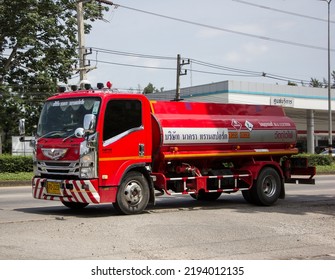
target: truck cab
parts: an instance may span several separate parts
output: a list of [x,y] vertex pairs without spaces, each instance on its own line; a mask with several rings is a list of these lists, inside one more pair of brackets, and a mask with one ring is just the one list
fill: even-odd
[[[83,207],[90,203],[116,202],[118,187],[121,183],[125,175],[132,171],[137,172],[148,168],[151,161],[152,140],[151,133],[150,103],[142,94],[131,94],[113,93],[101,91],[87,90],[60,94],[48,99],[44,106],[40,116],[37,132],[35,146],[33,193],[35,198],[59,200],[65,205],[72,208],[78,208]],[[129,196],[129,201],[124,203],[136,204],[138,198]],[[126,191],[134,192],[131,186]],[[134,187],[134,191],[140,191]]]

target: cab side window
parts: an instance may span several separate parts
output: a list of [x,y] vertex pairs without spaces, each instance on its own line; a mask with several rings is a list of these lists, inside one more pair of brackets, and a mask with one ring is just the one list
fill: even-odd
[[137,128],[142,126],[142,115],[141,102],[138,100],[111,100],[107,105],[105,113],[104,121],[103,138],[103,142],[118,135],[131,129]]

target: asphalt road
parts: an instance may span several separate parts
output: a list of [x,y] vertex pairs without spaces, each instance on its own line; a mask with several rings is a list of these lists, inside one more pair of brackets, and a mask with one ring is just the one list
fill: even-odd
[[228,195],[224,194],[215,202],[199,202],[187,196],[177,197],[165,196],[158,198],[156,206],[148,208],[143,215],[123,216],[117,215],[111,205],[89,206],[79,212],[68,209],[57,202],[32,199],[30,186],[4,187],[0,188],[0,260],[76,259],[83,260],[101,259],[118,260],[128,259],[137,260],[169,259],[174,260],[185,259],[189,260],[198,259],[232,260],[243,259],[251,260],[304,259],[320,259],[335,260],[335,175],[317,176],[317,185],[286,185],[287,198],[270,207],[259,207],[246,203],[240,193]]

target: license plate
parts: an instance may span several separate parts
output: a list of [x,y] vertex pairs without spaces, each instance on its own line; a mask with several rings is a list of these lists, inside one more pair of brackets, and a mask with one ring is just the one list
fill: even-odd
[[49,181],[47,181],[46,189],[48,194],[57,195],[61,195],[61,182]]

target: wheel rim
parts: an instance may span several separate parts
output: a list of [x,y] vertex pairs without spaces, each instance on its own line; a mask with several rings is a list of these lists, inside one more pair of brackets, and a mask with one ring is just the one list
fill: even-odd
[[269,176],[265,178],[264,179],[262,185],[262,190],[264,194],[268,197],[270,197],[274,195],[276,191],[277,187],[276,181],[274,177],[270,176]]
[[124,191],[124,197],[127,203],[132,206],[139,204],[143,197],[142,190],[141,186],[136,182],[134,181],[132,181],[128,183]]

